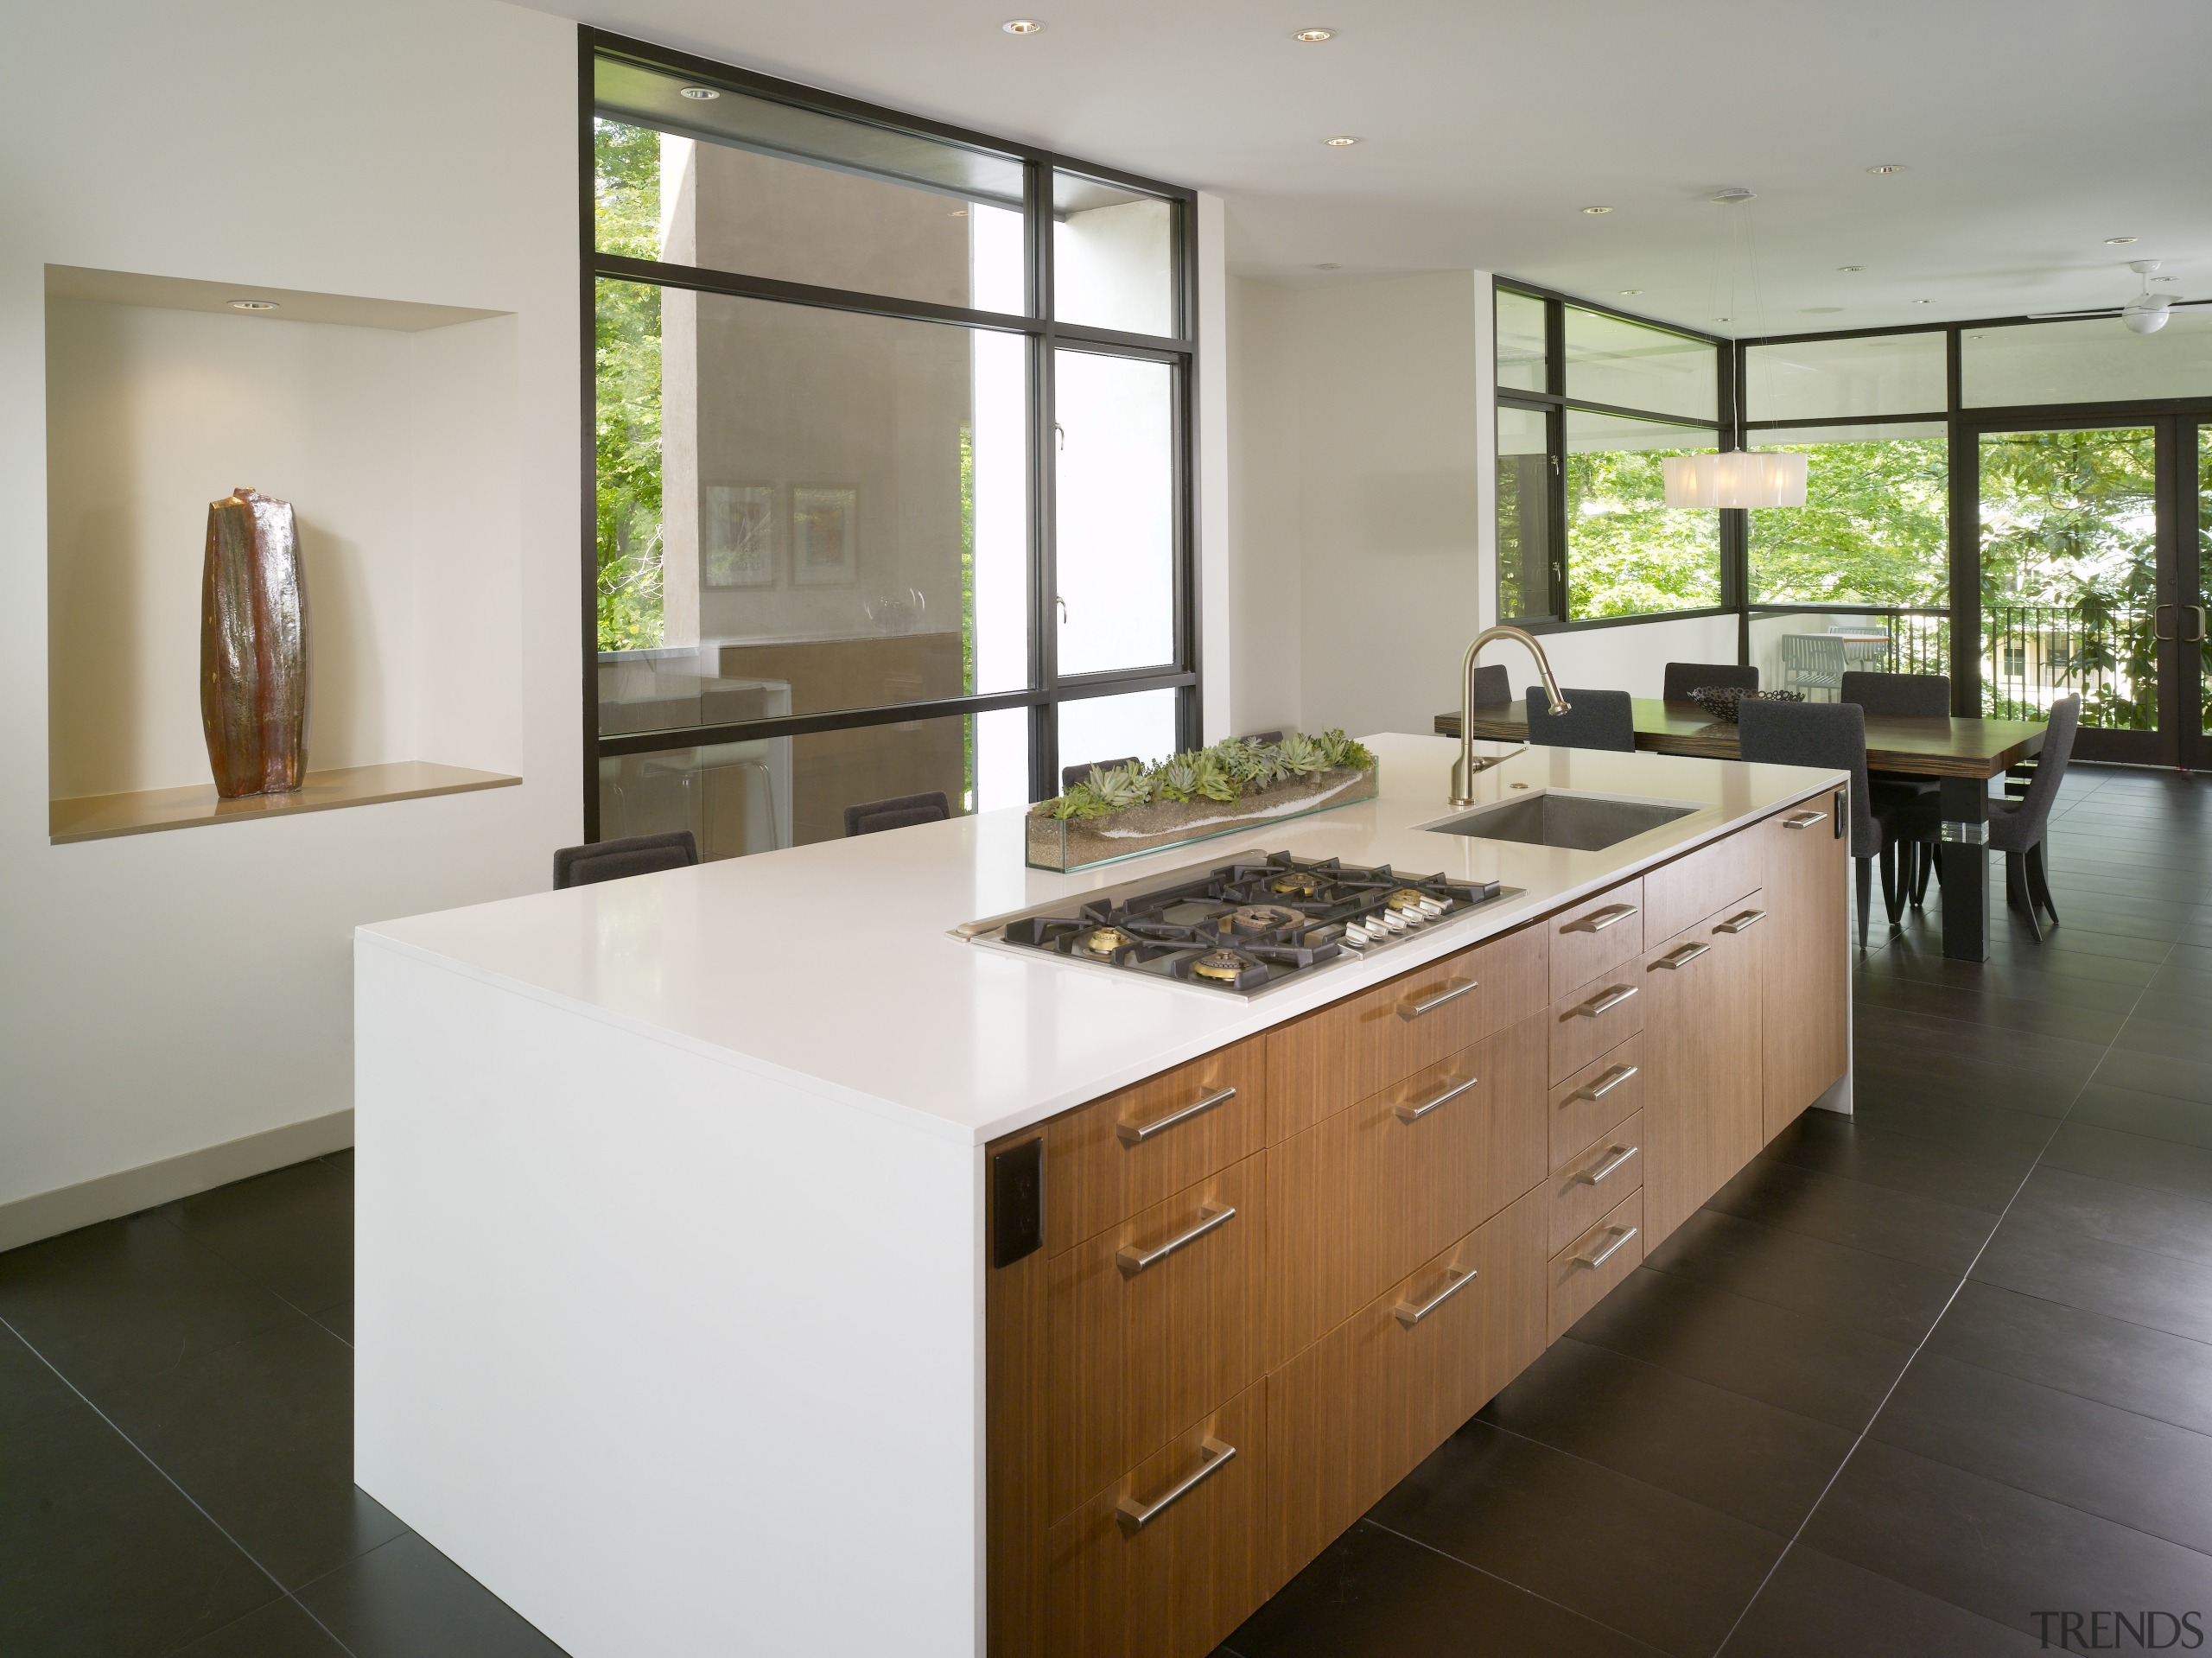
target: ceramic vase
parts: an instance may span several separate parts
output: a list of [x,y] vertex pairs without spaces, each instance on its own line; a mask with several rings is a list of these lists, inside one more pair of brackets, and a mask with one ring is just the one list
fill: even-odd
[[200,701],[205,736],[218,794],[226,798],[296,791],[304,778],[308,664],[307,599],[294,510],[289,503],[242,486],[209,507],[203,576]]

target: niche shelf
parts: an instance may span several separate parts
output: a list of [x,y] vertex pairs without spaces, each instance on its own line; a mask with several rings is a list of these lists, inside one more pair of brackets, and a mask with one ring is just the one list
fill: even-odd
[[[49,840],[55,844],[480,791],[518,783],[522,745],[519,484],[514,317],[505,312],[49,264],[46,269]],[[296,793],[221,802],[210,782],[198,705],[199,589],[207,504],[245,485],[292,501],[300,523],[310,626],[308,776]]]

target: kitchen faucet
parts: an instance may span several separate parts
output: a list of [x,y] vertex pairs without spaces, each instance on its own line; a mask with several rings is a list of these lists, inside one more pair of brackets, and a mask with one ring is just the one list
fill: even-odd
[[1528,748],[1527,740],[1504,753],[1478,759],[1473,753],[1471,727],[1473,680],[1478,654],[1485,645],[1495,639],[1506,638],[1519,642],[1533,656],[1554,716],[1568,713],[1570,706],[1562,696],[1544,651],[1535,637],[1516,626],[1497,626],[1480,632],[1467,648],[1463,664],[1461,716],[1461,756],[1453,769],[1450,804],[1456,810],[1474,804],[1471,789],[1473,776]]

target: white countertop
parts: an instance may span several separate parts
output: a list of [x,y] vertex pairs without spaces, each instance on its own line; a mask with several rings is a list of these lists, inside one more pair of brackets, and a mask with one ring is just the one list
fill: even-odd
[[[1842,773],[1653,754],[1534,748],[1478,777],[1478,804],[1549,786],[1700,805],[1698,811],[1603,851],[1580,852],[1474,839],[1420,828],[1444,816],[1456,740],[1392,734],[1363,739],[1381,760],[1380,798],[1071,876],[1025,868],[1020,809],[365,926],[359,944],[396,951],[939,1135],[977,1145],[1480,941],[1784,806],[1840,785]],[[960,923],[1260,848],[1463,880],[1497,880],[1525,894],[1377,953],[1313,974],[1253,1000],[969,944],[947,935]]]

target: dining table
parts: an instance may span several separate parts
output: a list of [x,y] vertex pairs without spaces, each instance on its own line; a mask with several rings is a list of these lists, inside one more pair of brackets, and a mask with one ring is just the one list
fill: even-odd
[[[1865,723],[1869,771],[1876,777],[1936,780],[1941,824],[1937,874],[1942,899],[1942,954],[1952,959],[1982,962],[1989,956],[1988,782],[2040,751],[2046,727],[2040,721],[1960,717],[1918,718],[1867,715]],[[1738,727],[1688,702],[1634,698],[1632,705],[1637,747],[1656,753],[1726,759],[1741,759]],[[1476,703],[1471,711],[1471,735],[1485,741],[1526,742],[1529,735],[1524,703]],[[1455,740],[1462,734],[1457,709],[1436,715],[1433,729]]]

